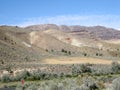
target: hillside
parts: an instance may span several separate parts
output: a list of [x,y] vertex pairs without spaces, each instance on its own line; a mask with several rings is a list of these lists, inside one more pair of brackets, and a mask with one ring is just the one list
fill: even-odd
[[58,57],[62,58],[66,57],[71,58],[73,56],[72,61],[74,57],[83,58],[91,58],[105,60],[119,60],[120,54],[120,44],[116,42],[119,41],[120,37],[120,31],[113,29],[100,26],[89,27],[79,26],[67,26],[65,25],[59,26],[52,24],[46,24],[44,25],[35,25],[24,28],[23,28],[16,26],[0,26],[0,55],[1,69],[6,67],[6,65],[13,64],[11,65],[16,66],[24,64],[29,65],[37,63],[37,64],[48,63],[48,62],[53,63],[49,61],[53,59],[58,59]]
[[1,63],[0,69],[4,68],[8,65],[12,65],[10,64],[17,66],[17,64],[23,63],[25,62],[29,62],[37,60],[42,60],[46,55],[46,57],[49,56],[49,53],[44,51],[43,49],[33,46],[30,45],[30,39],[29,41],[30,37],[29,39],[30,35],[29,37],[30,30],[29,32],[28,30],[17,27],[7,26],[0,26],[0,65]]

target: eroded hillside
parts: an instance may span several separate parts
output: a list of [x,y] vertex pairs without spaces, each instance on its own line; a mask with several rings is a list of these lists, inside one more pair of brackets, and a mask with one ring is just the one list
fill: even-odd
[[[40,25],[30,26],[25,28],[21,28],[16,26],[0,26],[0,61],[2,66],[5,66],[5,64],[13,64],[17,66],[17,65],[21,65],[24,63],[30,64],[39,63],[39,64],[44,63],[48,63],[45,61],[51,60],[52,58],[57,60],[58,57],[66,57],[71,58],[69,57],[89,58],[96,58],[104,60],[119,60],[120,54],[120,44],[116,42],[119,41],[119,36],[120,31],[115,30],[110,28],[106,28],[101,26],[92,27],[74,26],[64,26],[66,25],[59,26],[51,24],[47,24],[45,25]],[[52,62],[53,61],[49,62],[52,63]]]

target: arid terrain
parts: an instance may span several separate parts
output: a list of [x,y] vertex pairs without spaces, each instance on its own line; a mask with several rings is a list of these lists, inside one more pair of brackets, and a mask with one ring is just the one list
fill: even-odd
[[120,43],[119,45],[120,37],[120,31],[110,28],[108,28],[101,26],[88,27],[82,26],[68,26],[64,25],[58,26],[54,24],[43,24],[39,25],[35,25],[22,28],[17,26],[0,26],[0,61],[1,67],[0,65],[1,70],[6,68],[6,66],[11,66],[11,68],[18,67],[22,67],[19,65],[25,64],[29,66],[28,64],[30,63],[34,65],[35,63],[42,64],[75,64],[82,63],[105,64],[109,64],[113,61],[118,61],[119,63],[120,53]]
[[120,31],[110,28],[108,28],[101,26],[88,27],[82,26],[68,26],[64,25],[58,26],[54,24],[42,24],[40,25],[35,25],[22,28],[17,26],[0,26],[0,61],[1,65],[0,67],[1,69],[7,67],[5,66],[17,67],[21,67],[22,64],[27,63],[26,65],[30,64],[29,63],[33,64],[37,63],[42,64],[73,64],[82,63],[105,64],[109,64],[113,61],[119,61],[120,55],[120,43],[119,45],[120,37]]
[[[37,80],[41,78],[43,73],[46,75],[50,75],[56,78],[57,77],[62,77],[62,75],[68,77],[68,76],[72,77],[78,75],[82,73],[91,73],[97,75],[100,73],[100,75],[103,75],[112,74],[111,78],[115,75],[113,73],[117,74],[117,78],[119,75],[119,70],[115,72],[112,71],[112,65],[114,66],[113,62],[117,62],[117,65],[116,63],[114,64],[119,66],[120,62],[120,31],[114,29],[101,26],[88,27],[82,26],[69,26],[63,25],[59,26],[54,24],[42,24],[40,25],[35,25],[26,27],[10,26],[0,26],[0,73],[1,81],[18,81],[25,75],[29,75],[25,77],[23,78],[29,81],[30,80]],[[5,74],[10,75],[10,79],[6,79],[6,76],[3,80],[2,78]],[[47,78],[48,80],[47,76],[43,76],[42,80]],[[82,68],[84,67],[86,69],[81,69],[81,72],[78,68]],[[24,74],[19,74],[22,72]],[[81,66],[76,66],[76,65],[80,65]],[[37,73],[41,73],[42,74],[37,74]],[[34,75],[38,75],[39,76],[34,76]],[[99,70],[98,68],[100,68],[100,72]],[[106,68],[105,70],[103,69]],[[90,69],[91,71],[88,70]],[[2,83],[1,86],[3,85]]]
[[[69,57],[63,57],[59,58],[55,58],[49,59],[45,59],[45,64],[88,64],[86,63],[95,64],[110,64],[114,61],[105,59],[89,58],[90,57],[86,58],[74,57],[67,58]],[[118,61],[119,62],[120,64],[120,61]],[[44,63],[43,62],[43,64],[44,64]]]

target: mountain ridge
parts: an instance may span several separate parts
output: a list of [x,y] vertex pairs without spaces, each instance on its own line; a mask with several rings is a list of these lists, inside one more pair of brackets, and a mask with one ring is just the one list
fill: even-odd
[[114,39],[120,39],[120,31],[112,28],[108,28],[103,26],[95,26],[89,27],[76,25],[74,26],[60,25],[60,26],[53,24],[43,24],[39,25],[34,25],[26,27],[24,28],[32,30],[39,30],[37,31],[42,30],[54,29],[66,32],[70,33],[68,32],[75,32],[73,33],[77,32],[78,35],[78,31],[81,35],[81,32],[84,38],[84,36],[83,32],[86,33],[90,34],[88,35],[93,35],[99,38],[107,40]]

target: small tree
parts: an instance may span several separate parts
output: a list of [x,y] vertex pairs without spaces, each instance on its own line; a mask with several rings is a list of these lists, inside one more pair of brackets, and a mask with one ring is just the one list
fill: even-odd
[[84,56],[87,56],[87,53],[83,53]]
[[69,51],[68,54],[71,55],[71,51]]
[[62,48],[61,52],[65,52],[64,48],[63,50]]
[[44,50],[47,52],[48,52],[48,49]]
[[67,50],[65,50],[64,53],[67,53]]
[[97,56],[100,54],[96,53],[96,57]]

